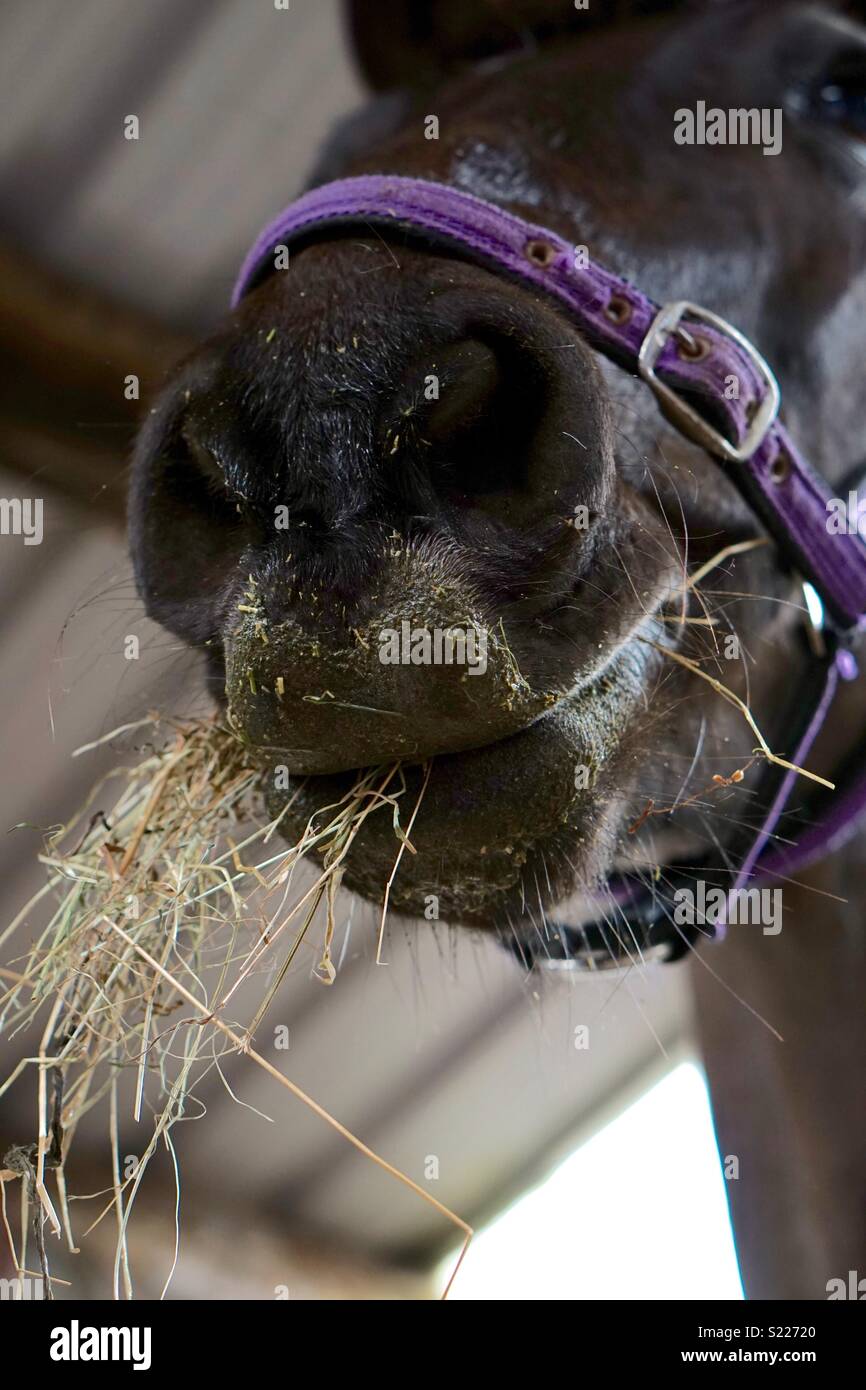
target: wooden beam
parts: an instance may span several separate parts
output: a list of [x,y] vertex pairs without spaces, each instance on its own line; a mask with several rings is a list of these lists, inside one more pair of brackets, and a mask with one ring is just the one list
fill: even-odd
[[[51,489],[102,518],[123,524],[130,447],[144,403],[155,394],[169,367],[190,348],[189,340],[142,314],[114,302],[94,290],[72,284],[15,251],[0,247],[0,457],[5,468],[20,475],[23,494],[36,496],[40,487]],[[141,400],[126,399],[125,379],[137,376]]]

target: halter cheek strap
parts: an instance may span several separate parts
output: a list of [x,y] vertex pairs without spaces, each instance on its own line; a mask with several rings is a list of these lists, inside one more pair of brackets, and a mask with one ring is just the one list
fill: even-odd
[[[549,228],[529,222],[496,205],[446,185],[398,176],[368,175],[325,184],[301,196],[262,231],[244,261],[232,297],[233,306],[274,268],[274,250],[346,226],[386,229],[486,265],[539,288],[554,299],[596,350],[648,383],[670,423],[719,462],[773,537],[782,561],[802,578],[813,629],[808,690],[798,686],[785,728],[792,763],[804,759],[825,718],[840,679],[853,679],[858,672],[849,645],[866,621],[866,548],[858,533],[830,534],[827,524],[833,490],[802,456],[779,418],[780,391],[772,371],[748,339],[723,318],[683,300],[661,306]],[[792,843],[784,815],[796,775],[768,762],[754,801],[759,813],[740,845],[728,846],[716,865],[700,867],[739,887],[768,875],[787,875],[833,849],[856,831],[866,813],[866,768],[857,769],[847,786],[798,814],[805,831]],[[605,898],[615,909],[601,922],[578,928],[552,925],[547,943],[519,951],[529,961],[534,954],[599,969],[651,953],[674,959],[700,935],[712,935],[723,924],[677,925],[668,896],[678,879],[693,886],[697,868],[684,866],[665,874],[665,893],[622,879],[608,883]]]

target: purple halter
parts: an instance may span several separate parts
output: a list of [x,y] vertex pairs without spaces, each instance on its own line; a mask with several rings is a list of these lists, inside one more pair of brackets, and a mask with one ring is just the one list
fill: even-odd
[[[233,306],[274,268],[274,249],[345,226],[387,228],[507,273],[546,292],[564,309],[592,346],[651,387],[667,420],[719,462],[772,535],[781,557],[803,580],[811,620],[813,659],[806,689],[799,687],[790,717],[790,761],[802,764],[825,718],[840,680],[858,675],[849,643],[866,623],[866,547],[858,534],[827,532],[829,485],[804,459],[778,417],[780,394],[774,374],[750,342],[725,320],[686,300],[660,307],[631,284],[589,258],[561,236],[493,204],[446,185],[391,175],[369,175],[332,182],[305,193],[263,230],[245,258],[232,297]],[[844,844],[858,829],[866,813],[866,766],[857,769],[835,793],[822,792],[795,844],[782,832],[784,812],[797,776],[768,763],[762,776],[760,824],[720,868],[735,878],[735,888],[764,877],[786,877]],[[572,960],[576,953],[597,969],[639,945],[634,923],[642,930],[644,945],[670,959],[682,953],[696,935],[713,935],[711,923],[696,931],[671,926],[669,910],[631,881],[608,885],[626,928],[624,941],[611,925],[554,929],[560,936],[544,952]]]

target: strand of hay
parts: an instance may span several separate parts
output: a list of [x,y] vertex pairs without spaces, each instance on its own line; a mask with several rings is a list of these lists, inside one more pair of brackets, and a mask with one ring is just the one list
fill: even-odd
[[689,576],[685,588],[686,592],[695,588],[705,576],[720,565],[726,559],[770,544],[768,537],[757,537],[724,546]]
[[760,754],[769,761],[821,785],[831,790],[835,790],[835,784],[824,777],[792,763],[772,751],[757,724],[748,705],[738,696],[720,681],[705,671],[693,660],[648,638],[638,637],[644,642],[705,681],[730,704],[740,711],[758,741]]
[[[11,1036],[43,1019],[38,1056],[24,1059],[0,1085],[0,1097],[34,1064],[37,1068],[37,1142],[11,1149],[0,1169],[2,1221],[17,1270],[24,1272],[29,1214],[47,1296],[52,1296],[44,1236],[46,1227],[76,1252],[64,1170],[79,1122],[96,1106],[107,1109],[112,1175],[106,1203],[84,1235],[112,1213],[116,1228],[113,1297],[134,1297],[127,1245],[129,1223],[148,1164],[161,1143],[169,1154],[179,1183],[171,1129],[188,1111],[197,1085],[214,1068],[232,1094],[219,1064],[224,1057],[241,1051],[363,1154],[453,1223],[463,1234],[463,1245],[445,1297],[471,1240],[472,1228],[420,1186],[372,1150],[252,1047],[252,1037],[323,904],[326,921],[318,977],[331,984],[336,974],[331,958],[335,901],[345,858],[368,814],[390,807],[400,854],[409,844],[399,825],[399,790],[388,792],[400,765],[360,773],[349,793],[311,818],[297,844],[268,849],[256,863],[255,846],[268,847],[291,803],[273,821],[258,825],[260,767],[236,733],[214,720],[183,724],[153,716],[77,751],[82,753],[129,731],[147,738],[139,760],[102,778],[70,822],[46,835],[41,859],[48,880],[0,935],[1,950],[38,909],[49,918],[28,953],[1,976],[10,985],[0,997],[0,1033]],[[118,1081],[123,1071],[135,1073],[133,1116],[152,1110],[154,1129],[132,1173],[124,1177],[120,1164]],[[241,1032],[221,1016],[241,984],[260,970],[273,976],[251,1023]],[[22,1180],[21,1248],[16,1249],[6,1211],[5,1181]],[[290,903],[295,868],[314,849],[321,867],[314,884]],[[282,962],[275,955],[291,923],[301,922]],[[47,1175],[55,1173],[58,1211],[48,1192]],[[94,809],[115,784],[111,809]]]

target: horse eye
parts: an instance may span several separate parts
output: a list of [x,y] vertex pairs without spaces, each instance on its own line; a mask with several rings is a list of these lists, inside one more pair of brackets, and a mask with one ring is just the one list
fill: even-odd
[[837,54],[821,73],[800,88],[795,95],[795,103],[801,114],[861,139],[866,139],[866,47],[844,50]]

